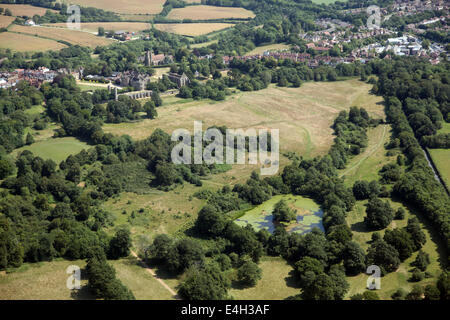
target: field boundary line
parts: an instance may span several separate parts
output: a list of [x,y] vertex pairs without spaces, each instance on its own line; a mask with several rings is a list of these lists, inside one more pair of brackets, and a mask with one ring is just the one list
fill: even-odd
[[179,298],[176,292],[165,283],[164,280],[158,277],[155,271],[146,264],[132,249],[131,252],[132,256],[136,258],[143,268],[144,267],[160,284],[167,290],[177,299],[179,299]]

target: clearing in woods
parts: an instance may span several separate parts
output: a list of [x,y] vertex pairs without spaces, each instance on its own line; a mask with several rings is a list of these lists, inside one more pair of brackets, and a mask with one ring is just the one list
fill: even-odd
[[84,7],[93,7],[117,13],[126,14],[157,14],[161,12],[163,8],[163,4],[167,1],[165,0],[145,0],[147,1],[139,0],[73,0],[69,1],[67,0],[63,0],[63,2],[76,4],[80,5]]
[[86,32],[60,28],[42,27],[44,26],[34,27],[24,26],[18,25],[14,25],[8,30],[22,34],[26,34],[35,35],[42,38],[56,40],[65,41],[75,45],[86,46],[93,48],[100,46],[104,46],[110,44],[114,42],[114,40],[108,39],[103,37],[99,37],[90,33]]
[[234,24],[226,23],[175,23],[173,24],[154,24],[155,28],[161,31],[182,35],[189,36],[198,36],[208,34],[217,31],[232,27],[234,26]]
[[172,9],[169,13],[167,17],[168,19],[179,20],[187,19],[196,20],[202,20],[221,19],[234,18],[241,19],[254,18],[255,14],[251,11],[247,10],[243,8],[223,7],[219,7],[206,5],[197,5],[195,6],[188,6],[184,8],[178,8]]
[[0,48],[5,49],[11,49],[12,51],[25,52],[38,52],[50,50],[59,50],[68,46],[53,40],[42,38],[31,35],[20,34],[9,32],[4,32],[0,34]]

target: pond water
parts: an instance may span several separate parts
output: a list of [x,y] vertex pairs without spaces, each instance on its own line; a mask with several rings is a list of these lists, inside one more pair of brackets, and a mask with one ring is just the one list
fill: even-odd
[[288,206],[298,213],[296,222],[292,222],[286,226],[286,231],[301,234],[309,232],[315,227],[319,228],[320,230],[324,231],[323,224],[322,225],[323,212],[320,208],[319,205],[312,200],[301,196],[289,195],[278,195],[273,197],[269,200],[254,208],[248,211],[234,222],[241,226],[252,225],[255,230],[266,229],[272,234],[275,229],[276,225],[272,220],[272,210],[276,203],[283,199],[287,202]]

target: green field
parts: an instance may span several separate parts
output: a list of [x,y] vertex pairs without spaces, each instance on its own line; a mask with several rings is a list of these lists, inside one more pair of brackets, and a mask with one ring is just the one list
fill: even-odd
[[270,232],[274,232],[275,226],[272,220],[272,211],[275,204],[281,200],[285,200],[290,207],[297,212],[297,222],[290,224],[287,228],[288,231],[301,234],[311,231],[315,226],[323,230],[322,222],[322,212],[317,204],[312,200],[301,196],[287,195],[277,195],[260,205],[248,211],[242,216],[235,220],[235,223],[241,226],[249,224],[253,226],[255,230],[266,229]]
[[78,139],[71,137],[65,137],[63,138],[52,138],[41,141],[36,142],[29,146],[25,146],[20,148],[13,151],[13,154],[16,155],[21,152],[25,150],[29,150],[36,156],[38,156],[44,159],[51,159],[58,163],[66,159],[70,155],[76,154],[82,150],[88,148],[87,144],[78,140]]
[[286,44],[281,43],[279,44],[272,44],[263,46],[259,46],[252,50],[246,54],[244,55],[248,56],[251,55],[262,54],[266,51],[277,51],[286,50],[290,48],[290,46]]
[[435,165],[442,179],[448,188],[450,187],[450,149],[428,149],[428,150]]

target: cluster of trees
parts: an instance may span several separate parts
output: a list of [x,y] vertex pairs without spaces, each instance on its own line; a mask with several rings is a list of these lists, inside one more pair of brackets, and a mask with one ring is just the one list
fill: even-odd
[[16,89],[0,89],[0,116],[2,120],[0,124],[0,144],[7,152],[24,145],[25,141],[24,133],[24,129],[32,124],[35,120],[38,121],[41,119],[35,119],[23,112],[35,105],[41,105],[43,101],[43,97],[42,93],[34,87],[30,86],[27,81],[22,81],[17,84]]

